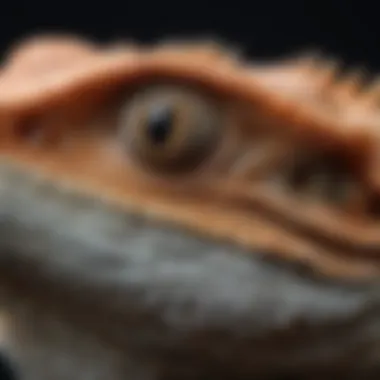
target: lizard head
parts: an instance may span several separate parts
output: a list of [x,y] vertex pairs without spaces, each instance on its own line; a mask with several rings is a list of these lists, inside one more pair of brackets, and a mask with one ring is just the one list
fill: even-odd
[[[0,148],[2,160],[43,178],[50,183],[101,201],[128,215],[136,215],[171,232],[169,236],[159,238],[151,229],[135,227],[134,238],[158,237],[144,248],[158,257],[171,249],[180,254],[190,250],[206,257],[206,252],[214,252],[216,257],[229,256],[231,260],[245,260],[242,270],[249,270],[249,260],[277,263],[285,271],[299,271],[334,281],[377,281],[380,271],[380,204],[378,158],[380,120],[376,103],[376,88],[362,88],[354,75],[338,81],[330,63],[307,58],[291,59],[273,64],[251,64],[215,45],[169,43],[147,47],[121,44],[103,47],[78,39],[62,37],[46,37],[27,41],[11,52],[3,66],[0,79],[0,121],[2,126]],[[258,271],[256,275],[266,277],[268,287],[272,286],[283,275]],[[241,296],[250,286],[242,279],[235,284]],[[355,297],[340,294],[326,302],[331,304],[346,297],[349,304]],[[196,244],[182,234],[198,237]],[[228,268],[218,267],[228,277]]]
[[269,257],[293,262],[319,273],[350,278],[368,278],[379,273],[380,241],[378,230],[380,221],[377,160],[378,146],[378,115],[371,91],[362,94],[355,76],[334,84],[333,71],[329,63],[303,59],[264,65],[248,65],[217,46],[171,43],[148,48],[120,45],[104,48],[74,39],[50,37],[28,41],[13,51],[4,66],[0,91],[0,116],[2,120],[2,154],[60,182],[70,183],[129,210],[220,240],[225,240],[249,250],[261,250]]

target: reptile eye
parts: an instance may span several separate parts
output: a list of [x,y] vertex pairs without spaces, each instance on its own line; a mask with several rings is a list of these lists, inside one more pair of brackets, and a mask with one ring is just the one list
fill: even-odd
[[221,111],[216,100],[194,90],[177,87],[158,87],[138,92],[127,104],[121,119],[121,127],[123,136],[135,159],[153,169],[168,172],[185,172],[196,168],[212,154],[219,140],[222,123]]

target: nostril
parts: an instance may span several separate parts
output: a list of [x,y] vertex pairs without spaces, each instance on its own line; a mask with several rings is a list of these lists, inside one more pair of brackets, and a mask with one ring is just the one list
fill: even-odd
[[14,366],[10,359],[9,359],[5,353],[0,351],[0,380],[18,380]]

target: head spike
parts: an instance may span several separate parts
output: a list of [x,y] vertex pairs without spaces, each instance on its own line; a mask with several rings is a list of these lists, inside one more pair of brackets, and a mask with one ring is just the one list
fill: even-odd
[[366,89],[366,90],[363,95],[361,101],[362,102],[370,107],[376,107],[380,106],[380,77],[376,77],[371,83]]
[[341,71],[341,62],[336,59],[330,58],[332,59],[325,60],[321,62],[318,68],[318,72],[316,74],[318,77],[320,82],[324,88],[329,90],[336,82],[338,76],[340,71]]
[[338,103],[343,104],[346,102],[346,104],[351,104],[358,101],[360,92],[363,90],[366,76],[366,70],[359,68],[352,70],[349,72],[331,88],[330,92],[331,100]]

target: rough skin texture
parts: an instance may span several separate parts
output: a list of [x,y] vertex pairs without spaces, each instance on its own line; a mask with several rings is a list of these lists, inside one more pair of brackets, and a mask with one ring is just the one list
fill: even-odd
[[380,272],[378,136],[379,120],[375,87],[361,87],[354,75],[338,82],[329,63],[309,58],[290,59],[270,64],[249,64],[217,46],[189,44],[165,44],[155,47],[116,45],[104,47],[67,36],[45,36],[26,41],[11,51],[0,73],[0,121],[2,128],[0,174],[0,291],[3,312],[2,345],[20,379],[86,380],[91,379],[129,380],[364,379],[380,378]]

